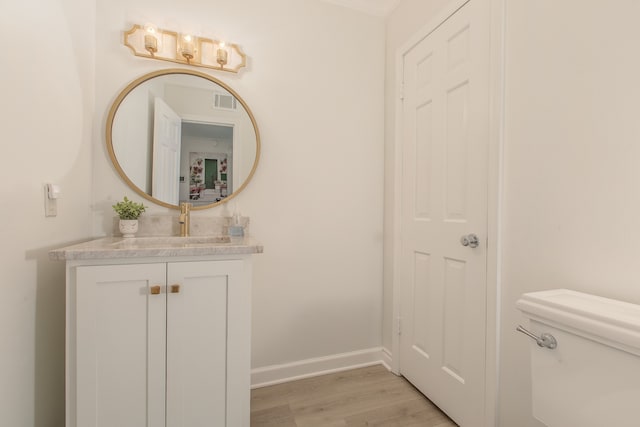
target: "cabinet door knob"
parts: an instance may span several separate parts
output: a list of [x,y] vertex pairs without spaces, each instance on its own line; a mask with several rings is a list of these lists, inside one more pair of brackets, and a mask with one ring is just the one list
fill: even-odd
[[172,285],[171,286],[171,293],[179,293],[180,291],[180,285],[178,284],[174,284]]
[[160,285],[150,286],[150,292],[153,296],[154,295],[160,294],[161,288],[161,286]]

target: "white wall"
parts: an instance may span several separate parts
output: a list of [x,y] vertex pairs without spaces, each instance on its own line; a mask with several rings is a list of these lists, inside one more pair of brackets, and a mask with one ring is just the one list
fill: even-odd
[[[253,307],[253,367],[261,367],[380,346],[381,342],[384,50],[384,20],[315,0],[249,0],[235,1],[99,0],[97,13],[96,126],[94,130],[94,235],[111,233],[111,204],[124,195],[139,200],[121,181],[109,163],[103,140],[105,118],[113,98],[134,78],[159,68],[171,68],[173,64],[134,57],[121,43],[122,32],[132,24],[153,21],[161,28],[188,29],[204,36],[224,38],[240,44],[250,58],[248,69],[238,76],[218,72],[214,75],[235,89],[251,107],[260,128],[263,151],[259,166],[251,184],[226,208],[194,212],[193,216],[231,214],[236,201],[241,214],[251,216],[251,231],[265,246],[265,254],[255,256]],[[167,213],[166,209],[153,207],[150,213]]]
[[507,1],[505,194],[504,199],[503,304],[501,426],[538,426],[530,417],[527,339],[513,331],[522,318],[513,306],[522,292],[563,287],[640,304],[640,255],[638,219],[640,215],[640,123],[638,116],[640,62],[638,54],[640,3],[630,1],[596,2],[539,0],[540,1]]
[[[91,179],[91,126],[93,107],[94,2],[83,0],[27,0],[18,2],[3,2],[0,17],[0,35],[3,41],[3,58],[0,76],[3,154],[0,158],[0,192],[3,202],[0,218],[3,243],[0,247],[0,270],[2,274],[0,309],[0,422],[3,426],[59,426],[64,424],[64,267],[62,263],[48,261],[47,250],[86,238],[90,232],[89,204]],[[63,198],[58,201],[58,217],[44,217],[43,186],[48,181],[62,186]]]

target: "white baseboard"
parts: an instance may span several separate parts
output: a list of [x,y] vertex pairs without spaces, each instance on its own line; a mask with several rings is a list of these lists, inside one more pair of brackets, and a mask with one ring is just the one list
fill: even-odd
[[392,352],[385,347],[382,347],[381,350],[382,360],[382,364],[388,369],[386,370],[392,371],[391,367],[392,365]]
[[385,365],[388,370],[390,365],[390,353],[385,349],[378,347],[353,352],[337,354],[323,357],[309,359],[278,365],[274,365],[253,369],[251,373],[251,388],[253,389],[311,377],[379,364]]

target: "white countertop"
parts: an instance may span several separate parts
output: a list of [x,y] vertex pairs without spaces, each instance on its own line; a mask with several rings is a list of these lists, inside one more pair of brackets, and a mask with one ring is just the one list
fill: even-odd
[[205,236],[176,237],[171,236],[164,236],[160,237],[136,237],[132,238],[112,237],[100,238],[50,251],[48,256],[52,260],[78,260],[97,259],[149,257],[196,256],[220,255],[250,254],[263,252],[263,246],[251,237]]

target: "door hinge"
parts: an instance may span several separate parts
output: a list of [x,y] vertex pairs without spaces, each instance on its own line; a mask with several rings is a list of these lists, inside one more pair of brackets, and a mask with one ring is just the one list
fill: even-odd
[[401,318],[399,315],[396,320],[396,331],[397,335],[401,335],[402,332],[401,327]]

